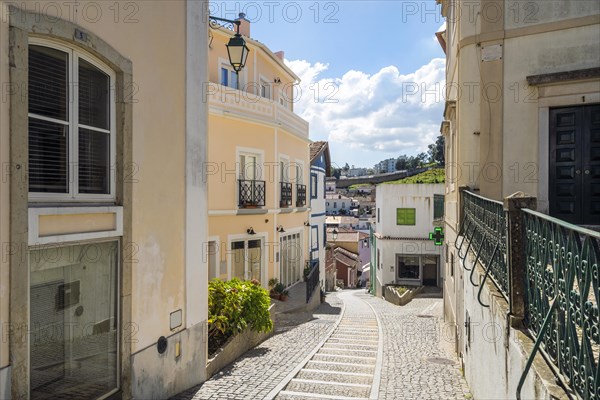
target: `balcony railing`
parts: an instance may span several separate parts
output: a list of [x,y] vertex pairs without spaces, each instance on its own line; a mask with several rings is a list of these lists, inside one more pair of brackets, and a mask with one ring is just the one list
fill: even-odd
[[465,258],[470,250],[476,258],[472,265],[470,281],[479,288],[478,300],[485,308],[480,298],[483,282],[476,284],[473,280],[473,273],[479,261],[485,271],[484,280],[489,276],[508,301],[511,317],[518,328],[524,327],[529,331],[535,342],[518,384],[516,398],[520,400],[520,394],[537,352],[541,352],[558,379],[580,399],[599,399],[600,387],[600,312],[598,306],[600,295],[600,233],[576,226],[530,209],[535,207],[535,199],[524,196],[510,196],[502,203],[485,198],[463,190],[461,195],[463,215],[459,236],[455,244],[466,269]]
[[300,184],[296,184],[296,206],[298,207],[302,207],[306,205],[306,185]]
[[[472,265],[476,265],[478,261],[483,265],[487,272],[507,300],[509,295],[508,274],[506,259],[506,218],[502,203],[482,197],[467,191],[462,191],[462,200],[464,216],[456,243],[459,257],[464,261],[470,249],[475,255],[475,261]],[[473,275],[473,268],[470,275],[471,283]]]
[[315,290],[315,289],[319,288],[319,281],[320,277],[319,268],[319,260],[311,260],[306,262],[307,266],[306,268],[308,272],[305,277],[306,285],[306,302],[308,303],[311,297]]
[[[303,137],[308,137],[308,122],[303,119],[292,111],[271,100],[266,99],[257,94],[249,93],[243,90],[234,89],[212,82],[207,84],[205,92],[208,98],[209,106],[213,109],[250,117],[255,120],[264,121],[270,123],[275,123],[280,126],[285,130]],[[255,87],[259,85],[245,85],[246,88]]]
[[595,399],[599,398],[600,384],[598,357],[600,346],[599,311],[598,304],[599,296],[600,234],[527,209],[523,209],[524,231],[524,247],[526,259],[526,292],[525,323],[528,329],[539,344],[541,350],[559,377],[567,384],[583,399]]
[[265,181],[257,180],[246,180],[238,179],[238,206],[241,208],[251,208],[260,207],[265,205],[266,192],[265,185]]
[[292,184],[287,182],[280,182],[280,207],[283,208],[288,208],[292,206]]

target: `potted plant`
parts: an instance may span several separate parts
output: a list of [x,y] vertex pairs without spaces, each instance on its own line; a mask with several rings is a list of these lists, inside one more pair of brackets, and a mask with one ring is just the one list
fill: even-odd
[[280,298],[281,301],[287,301],[287,300],[289,296],[289,292],[287,290],[283,290],[281,293]]
[[306,281],[309,274],[310,274],[311,270],[310,265],[308,265],[304,268],[303,275],[304,281]]
[[285,290],[285,286],[281,283],[275,278],[273,278],[269,280],[268,284],[270,289],[269,293],[270,297],[278,300],[282,300],[281,298],[283,293]]
[[278,283],[278,279],[276,278],[271,278],[268,282],[268,286],[270,291],[272,291],[276,284],[277,285]]

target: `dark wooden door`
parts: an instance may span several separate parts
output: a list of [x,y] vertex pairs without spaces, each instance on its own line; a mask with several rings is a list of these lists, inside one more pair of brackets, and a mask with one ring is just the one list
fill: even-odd
[[550,215],[574,224],[600,225],[600,105],[585,106],[550,109],[550,128],[549,191]]

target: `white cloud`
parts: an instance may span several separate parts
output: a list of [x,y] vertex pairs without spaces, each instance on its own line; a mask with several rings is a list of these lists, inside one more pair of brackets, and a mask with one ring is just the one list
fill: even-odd
[[[352,69],[339,78],[321,78],[326,74],[328,66],[321,63],[312,64],[304,60],[285,61],[301,79],[295,105],[295,112],[310,122],[310,135],[313,140],[329,140],[335,160],[369,166],[379,160],[393,155],[412,154],[427,150],[427,145],[434,142],[439,133],[439,128],[442,117],[444,98],[445,59],[436,58],[412,73],[403,74],[394,66],[388,66],[371,75]],[[356,159],[345,159],[353,154]],[[362,163],[359,156],[366,160]]]

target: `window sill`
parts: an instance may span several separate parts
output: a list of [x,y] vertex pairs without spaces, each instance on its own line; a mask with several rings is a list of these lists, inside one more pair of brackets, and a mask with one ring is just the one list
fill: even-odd
[[241,208],[237,210],[237,215],[250,215],[267,214],[268,210],[264,208]]
[[28,228],[28,241],[31,246],[36,245],[98,239],[123,236],[123,207],[108,205],[92,206],[88,204],[84,205],[68,206],[62,204],[58,206],[49,206],[29,207]]

